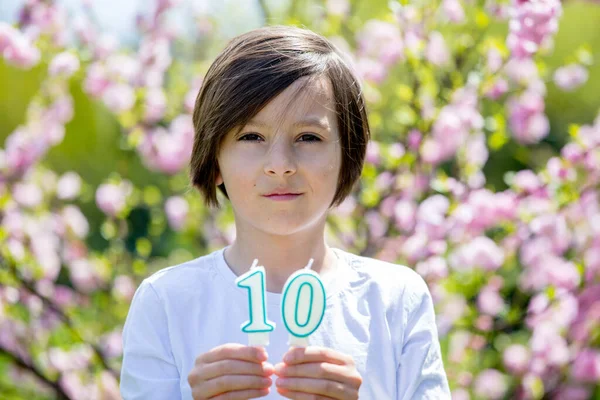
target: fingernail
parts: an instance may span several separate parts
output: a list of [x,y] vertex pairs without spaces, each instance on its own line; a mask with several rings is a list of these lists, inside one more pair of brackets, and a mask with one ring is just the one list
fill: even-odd
[[280,375],[282,370],[284,366],[283,363],[279,363],[274,366],[274,372],[278,375]]
[[272,364],[264,362],[262,365],[263,367],[263,372],[269,375],[275,372],[275,368]]

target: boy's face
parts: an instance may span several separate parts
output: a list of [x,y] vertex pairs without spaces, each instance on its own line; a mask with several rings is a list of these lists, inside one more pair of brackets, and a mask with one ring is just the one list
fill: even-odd
[[[332,86],[327,78],[313,81],[300,94],[297,90],[302,77],[276,97],[264,108],[236,135],[234,130],[230,131],[224,139],[218,158],[220,173],[216,181],[217,185],[224,183],[235,214],[237,229],[249,232],[256,229],[272,235],[287,235],[312,228],[324,222],[329,207],[335,195],[341,163],[341,151]],[[277,190],[300,194],[286,199],[266,196]],[[298,123],[309,119],[313,121],[303,124]]]

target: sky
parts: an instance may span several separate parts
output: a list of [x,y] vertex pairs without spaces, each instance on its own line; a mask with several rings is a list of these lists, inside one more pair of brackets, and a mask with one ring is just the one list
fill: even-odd
[[[257,0],[182,0],[176,11],[169,16],[174,24],[189,22],[189,14],[204,13],[212,16],[217,19],[217,26],[224,36],[231,37],[248,30],[259,27],[262,23]],[[135,16],[143,7],[154,2],[146,0],[91,0],[95,15],[102,26],[103,30],[115,33],[122,41],[126,42],[135,38]],[[24,4],[25,0],[0,0],[0,21],[15,23],[18,11]],[[81,8],[82,0],[57,0],[58,4],[65,6],[70,13],[77,13]]]

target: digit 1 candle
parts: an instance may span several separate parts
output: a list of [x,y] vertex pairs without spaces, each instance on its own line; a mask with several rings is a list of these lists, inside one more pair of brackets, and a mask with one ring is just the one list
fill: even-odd
[[283,292],[282,307],[282,316],[284,324],[289,333],[289,338],[288,345],[292,346],[305,347],[308,345],[308,338],[320,325],[324,316],[326,305],[326,295],[324,286],[318,274],[311,269],[314,260],[311,258],[307,266],[291,275],[286,282]]
[[275,327],[275,323],[267,319],[265,299],[266,297],[265,272],[264,266],[257,266],[258,260],[255,259],[249,271],[238,277],[235,281],[238,287],[246,288],[248,292],[249,316],[250,320],[241,324],[241,331],[248,333],[248,346],[267,346],[269,343],[269,332],[273,331]]

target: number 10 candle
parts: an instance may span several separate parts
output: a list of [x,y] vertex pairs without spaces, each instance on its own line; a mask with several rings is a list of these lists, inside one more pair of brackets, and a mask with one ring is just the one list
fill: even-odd
[[[308,338],[320,325],[324,316],[326,305],[326,295],[324,286],[318,274],[310,268],[315,260],[311,259],[306,267],[292,274],[285,283],[283,291],[281,310],[284,324],[289,333],[289,339],[288,344],[292,346],[304,347],[308,345]],[[250,319],[241,325],[242,331],[248,333],[249,346],[265,346],[269,344],[269,333],[275,329],[275,323],[267,319],[265,300],[266,296],[265,281],[265,270],[263,266],[256,266],[259,260],[255,259],[249,271],[237,278],[235,282],[238,286],[248,290],[249,313]]]
[[255,259],[249,271],[238,277],[235,281],[237,286],[248,289],[249,314],[250,320],[243,323],[241,326],[242,331],[248,333],[248,344],[251,346],[267,346],[269,343],[269,332],[273,331],[276,326],[274,322],[267,320],[266,306],[265,301],[266,296],[265,281],[265,270],[263,266],[257,266],[258,260]]
[[326,305],[326,295],[324,286],[318,274],[310,268],[314,260],[310,259],[309,263],[304,269],[297,271],[289,277],[284,287],[282,303],[282,316],[284,324],[289,333],[289,339],[288,344],[292,346],[304,347],[308,345],[308,338],[320,325],[324,316]]

